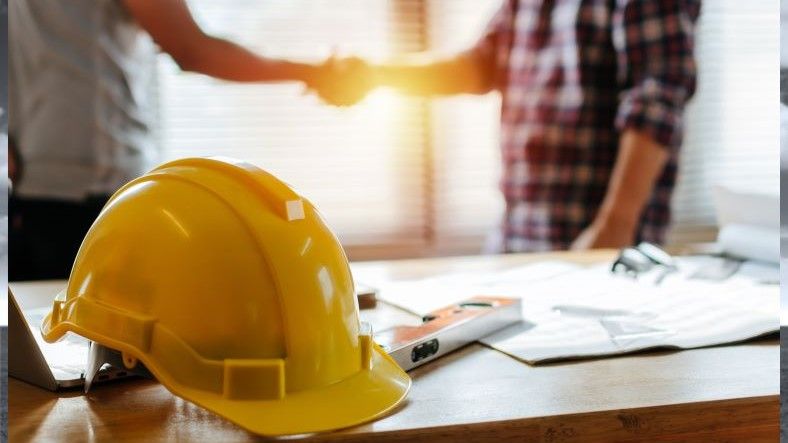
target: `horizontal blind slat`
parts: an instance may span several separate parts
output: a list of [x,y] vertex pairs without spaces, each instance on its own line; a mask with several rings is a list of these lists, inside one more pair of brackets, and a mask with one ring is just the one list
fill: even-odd
[[[421,244],[424,227],[424,201],[419,195],[425,187],[423,175],[423,142],[425,135],[419,117],[408,112],[418,101],[400,97],[386,91],[374,93],[358,106],[342,109],[326,106],[313,96],[303,96],[303,86],[293,83],[269,84],[236,84],[181,72],[167,57],[161,57],[159,82],[162,123],[161,139],[165,158],[199,155],[225,155],[243,158],[268,170],[292,185],[316,204],[342,242],[348,245],[398,243]],[[190,5],[198,22],[210,33],[225,36],[272,57],[283,57],[296,60],[321,61],[336,47],[340,53],[382,58],[420,44],[419,1],[408,0],[395,8],[386,0],[297,0],[276,2],[191,0]]]

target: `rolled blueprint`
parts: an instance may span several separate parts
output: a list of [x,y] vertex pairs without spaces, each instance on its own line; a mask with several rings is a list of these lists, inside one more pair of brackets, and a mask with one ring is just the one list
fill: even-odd
[[723,252],[727,255],[738,258],[775,263],[779,263],[780,249],[780,235],[778,229],[753,225],[732,223],[724,226],[719,232],[717,241]]

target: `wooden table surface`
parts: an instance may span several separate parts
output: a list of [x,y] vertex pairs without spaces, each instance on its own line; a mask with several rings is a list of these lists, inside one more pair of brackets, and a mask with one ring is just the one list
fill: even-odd
[[[375,422],[332,433],[305,437],[315,441],[512,441],[523,442],[656,441],[779,441],[779,341],[773,338],[731,346],[682,351],[653,351],[621,357],[530,366],[477,343],[412,371],[413,386],[406,402],[391,414]],[[9,441],[254,441],[260,439],[211,413],[173,395],[154,381],[139,380],[100,385],[84,396],[79,392],[51,393],[10,378],[9,383]],[[452,258],[363,263],[353,264],[354,273],[359,281],[375,282],[422,277],[448,271],[476,271],[502,269],[549,257],[585,263],[593,263],[612,258],[611,252]],[[61,282],[11,284],[22,306],[53,296]],[[418,321],[413,316],[381,303],[375,310],[361,312],[379,330],[393,324]]]

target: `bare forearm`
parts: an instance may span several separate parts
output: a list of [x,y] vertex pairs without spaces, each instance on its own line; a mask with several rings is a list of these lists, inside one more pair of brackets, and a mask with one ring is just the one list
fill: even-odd
[[652,192],[655,182],[661,173],[668,158],[668,151],[646,134],[629,128],[623,132],[620,139],[619,151],[609,183],[608,188],[597,218],[614,221],[620,226],[629,227],[634,231],[637,225],[643,210]]
[[307,81],[315,77],[317,70],[316,66],[308,64],[265,58],[241,46],[223,39],[209,36],[205,36],[200,43],[195,43],[195,49],[186,55],[176,58],[176,61],[183,70],[201,73],[213,77],[230,81],[245,82]]
[[630,129],[624,131],[619,141],[619,152],[609,182],[607,191],[600,208],[591,225],[584,229],[571,245],[571,249],[620,248],[630,245],[636,238],[636,230],[643,210],[652,192],[655,183],[663,169],[668,157],[667,150],[644,133]]
[[492,75],[485,62],[472,52],[466,52],[449,59],[436,61],[428,59],[426,55],[412,55],[394,63],[375,66],[375,81],[378,85],[391,87],[407,94],[420,96],[447,95],[463,93],[483,94],[493,89]]
[[317,68],[312,65],[265,58],[235,43],[204,33],[191,15],[185,0],[123,0],[124,5],[130,14],[144,30],[148,32],[164,53],[169,54],[182,69],[201,73],[221,79],[243,82],[270,82],[294,80],[306,81],[313,78]]

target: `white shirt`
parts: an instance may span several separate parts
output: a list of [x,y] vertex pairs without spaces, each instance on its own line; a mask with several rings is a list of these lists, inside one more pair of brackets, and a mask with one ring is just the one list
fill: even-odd
[[9,2],[9,85],[9,131],[18,144],[25,175],[14,191],[24,197],[80,200],[91,194],[110,194],[127,181],[145,172],[157,159],[156,141],[151,132],[155,113],[155,45],[117,0],[26,0]]

